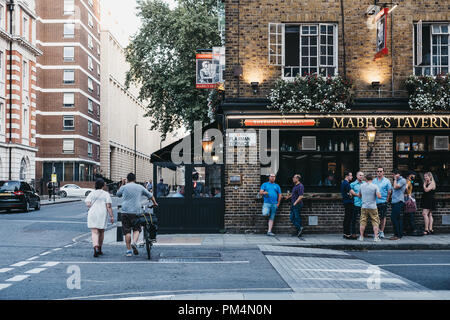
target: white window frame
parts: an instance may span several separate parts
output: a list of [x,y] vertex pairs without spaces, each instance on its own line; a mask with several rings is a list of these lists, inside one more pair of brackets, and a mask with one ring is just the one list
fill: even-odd
[[94,113],[93,106],[93,101],[90,99],[88,99],[88,113],[92,114]]
[[24,15],[23,17],[23,21],[22,32],[23,38],[25,38],[28,42],[29,40],[29,20],[28,16]]
[[[74,108],[75,106],[75,93],[64,93],[63,96],[63,107],[66,108]],[[68,103],[68,102],[72,102],[73,103]]]
[[94,70],[94,66],[92,57],[88,55],[88,68],[91,72],[92,71]]
[[[269,49],[269,65],[277,66],[281,67],[282,78],[289,80],[295,79],[293,76],[285,76],[285,72],[289,67],[291,70],[290,75],[294,74],[293,69],[298,69],[298,73],[302,74],[302,68],[307,67],[302,65],[302,26],[316,26],[317,34],[316,32],[317,42],[317,73],[320,75],[321,68],[334,68],[335,72],[331,76],[337,76],[339,71],[338,56],[339,52],[338,43],[338,23],[269,23],[269,39],[268,43]],[[285,51],[286,42],[285,37],[286,26],[299,26],[300,40],[299,57],[300,61],[298,66],[286,66],[285,57],[286,52]],[[321,27],[324,26],[327,28],[327,32],[325,36],[328,37],[328,27],[333,26],[333,65],[329,65],[328,62],[329,55],[324,55],[328,58],[325,65],[321,64],[321,38]],[[278,52],[274,53],[274,48],[278,48]],[[278,56],[281,51],[282,57]],[[312,67],[308,65],[309,70]],[[328,42],[325,46],[329,46]],[[328,75],[328,70],[325,71]],[[303,36],[310,36],[305,34]]]
[[[75,82],[75,70],[63,70],[63,83],[66,84],[74,84]],[[66,74],[70,74],[69,73],[73,74],[73,80],[66,80]]]
[[5,113],[5,103],[4,101],[0,101],[0,135],[5,135],[5,118],[6,120]]
[[88,13],[88,23],[89,27],[93,28],[94,24],[93,19],[94,21],[92,14],[90,13]]
[[24,92],[29,90],[29,69],[28,62],[24,60],[23,61],[22,74],[22,79],[23,83],[22,84]]
[[74,154],[75,152],[75,140],[73,139],[63,139],[63,148],[62,153],[65,154]]
[[88,78],[88,91],[91,93],[93,93],[94,89],[93,83],[93,79],[89,77]]
[[[74,131],[75,129],[75,117],[72,115],[65,115],[67,116],[63,116],[63,131]],[[73,126],[72,127],[68,126],[67,127],[65,121],[71,121],[73,122]]]
[[[75,47],[71,46],[65,46],[63,49],[63,57],[64,61],[75,61]],[[68,54],[66,57],[66,50],[70,50],[74,53],[73,54],[72,56],[68,56]]]
[[63,11],[64,9],[64,15],[73,15],[75,12],[75,1],[73,0],[64,0],[64,6]]
[[3,30],[5,30],[5,19],[4,21],[5,14],[6,10],[5,12],[5,7],[2,2],[1,4],[0,2],[0,28]]
[[4,58],[5,56],[3,51],[0,51],[0,80],[3,84],[5,80],[5,73],[4,62]]
[[89,49],[90,49],[92,50],[94,46],[93,43],[93,38],[89,33],[88,36],[88,45]]
[[[442,72],[442,68],[448,68],[447,74],[450,74],[450,22],[429,22],[423,23],[421,19],[419,22],[413,24],[413,74],[417,75],[417,69],[420,68],[420,75],[427,75],[435,77]],[[440,35],[444,35],[447,34],[448,36],[447,45],[448,47],[446,56],[448,61],[447,65],[442,65],[442,54],[438,55],[439,63],[435,64],[433,62],[434,49],[433,40],[433,35],[437,36]],[[430,65],[421,65],[423,61],[423,26],[430,26]],[[442,28],[440,28],[439,32],[434,32],[433,26],[447,26],[447,33],[442,33]],[[441,52],[442,48],[441,49],[442,44],[438,43],[438,49],[439,53]],[[416,26],[417,28],[417,44],[415,38]],[[438,37],[438,41],[441,39]],[[429,72],[426,72],[428,68]],[[416,56],[417,58],[417,64],[416,61]],[[437,72],[434,70],[437,69]]]
[[88,135],[91,135],[92,137],[93,133],[93,122],[89,120],[88,121]]
[[88,156],[91,157],[93,156],[93,147],[92,143],[88,142]]
[[[75,23],[64,23],[63,28],[64,28],[63,35],[64,38],[74,38],[75,36]],[[66,31],[70,31],[65,28],[71,26],[73,26],[73,32],[71,33],[66,33]]]

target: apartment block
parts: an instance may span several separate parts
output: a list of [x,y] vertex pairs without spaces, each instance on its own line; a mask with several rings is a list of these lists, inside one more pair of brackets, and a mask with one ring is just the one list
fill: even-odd
[[38,81],[37,96],[37,146],[39,150],[36,160],[36,178],[42,186],[51,180],[51,175],[56,174],[61,185],[73,182],[82,185],[90,185],[94,179],[94,175],[100,171],[100,132],[101,84],[100,80],[101,66],[100,57],[101,53],[100,30],[100,5],[98,0],[37,0],[36,4],[37,20],[37,44],[43,54],[37,61],[37,77]]

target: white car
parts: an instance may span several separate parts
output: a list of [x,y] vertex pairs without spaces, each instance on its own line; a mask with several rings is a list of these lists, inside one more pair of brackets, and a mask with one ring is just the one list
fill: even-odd
[[94,189],[86,188],[82,188],[77,185],[73,184],[69,184],[62,187],[61,186],[59,193],[62,198],[69,197],[87,197],[90,193],[94,191]]

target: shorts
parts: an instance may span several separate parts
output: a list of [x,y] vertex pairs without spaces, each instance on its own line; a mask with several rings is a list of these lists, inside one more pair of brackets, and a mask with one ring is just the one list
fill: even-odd
[[137,214],[124,214],[126,213],[122,214],[122,228],[123,234],[131,234],[131,230],[136,231],[141,231],[141,227],[139,218],[138,218]]
[[360,222],[360,226],[362,227],[366,227],[367,225],[367,221],[369,216],[373,227],[379,227],[380,221],[380,219],[378,213],[378,209],[372,209],[362,208],[361,211]]
[[263,216],[269,216],[269,220],[274,220],[276,215],[277,209],[277,204],[273,204],[265,203],[263,205],[262,212]]
[[381,203],[377,204],[377,205],[379,217],[381,219],[382,219],[386,218],[387,214],[387,203]]

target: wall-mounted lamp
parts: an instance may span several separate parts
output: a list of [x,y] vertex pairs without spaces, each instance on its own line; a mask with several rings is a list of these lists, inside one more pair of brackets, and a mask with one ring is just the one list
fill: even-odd
[[367,143],[368,149],[367,154],[367,158],[369,158],[372,156],[373,150],[375,143],[376,134],[377,130],[371,123],[368,128],[365,130],[367,138]]
[[204,138],[202,142],[202,147],[205,153],[211,153],[213,148],[214,141],[208,138]]
[[381,85],[380,81],[374,81],[371,83],[371,87],[375,90],[378,90],[379,96],[380,99],[381,97]]
[[259,91],[259,82],[251,82],[251,86],[254,94],[257,94]]

